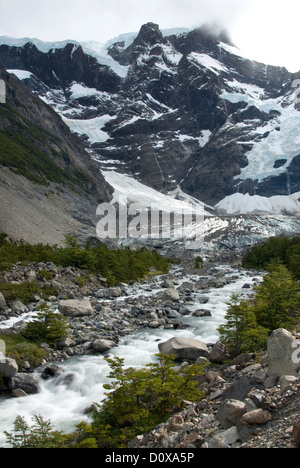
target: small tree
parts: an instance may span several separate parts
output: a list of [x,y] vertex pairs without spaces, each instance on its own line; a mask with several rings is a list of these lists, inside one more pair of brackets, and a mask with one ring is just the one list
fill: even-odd
[[38,313],[37,319],[27,325],[25,332],[23,334],[24,337],[32,341],[39,343],[46,341],[49,345],[54,346],[58,343],[57,342],[64,338],[68,335],[68,321],[62,314],[53,312],[52,310],[47,307],[45,307],[42,312]]
[[6,431],[3,433],[6,435],[7,441],[13,448],[23,449],[26,448],[68,448],[69,442],[73,439],[73,435],[65,435],[58,431],[53,430],[52,425],[50,421],[45,421],[41,415],[35,415],[33,419],[33,425],[31,426],[27,423],[23,417],[19,416],[15,419],[13,434]]
[[124,360],[117,357],[113,359],[106,359],[112,369],[109,376],[113,381],[104,387],[111,392],[106,394],[106,398],[101,407],[93,416],[94,421],[92,425],[94,436],[98,441],[100,447],[126,447],[129,441],[138,435],[149,431],[169,418],[171,414],[181,409],[184,405],[184,400],[199,401],[204,397],[203,392],[200,391],[198,383],[194,377],[202,372],[200,366],[196,365],[190,366],[181,373],[176,370],[172,357],[158,353],[159,362],[151,364],[142,369],[124,368]]
[[297,322],[298,317],[296,313],[299,302],[299,289],[296,281],[294,281],[292,275],[285,266],[280,264],[270,266],[270,273],[266,275],[262,284],[257,290],[256,303],[256,314],[258,323],[263,326],[271,330],[274,330],[278,328],[292,328]]
[[225,317],[226,319],[226,323],[218,328],[222,340],[232,352],[233,354],[237,355],[243,352],[251,352],[265,348],[269,335],[269,331],[263,327],[259,326],[256,319],[255,311],[249,302],[240,300],[238,295],[234,294],[231,297],[231,302],[228,304],[229,308]]

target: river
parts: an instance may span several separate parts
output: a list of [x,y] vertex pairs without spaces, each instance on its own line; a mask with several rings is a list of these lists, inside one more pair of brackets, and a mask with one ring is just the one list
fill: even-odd
[[[41,389],[40,393],[20,398],[0,398],[0,446],[5,446],[6,439],[3,431],[11,431],[16,417],[21,414],[29,423],[34,415],[42,415],[44,419],[51,421],[55,429],[67,432],[72,431],[79,422],[89,420],[83,411],[95,402],[100,403],[106,395],[102,385],[108,381],[109,367],[102,355],[87,355],[78,357],[73,357],[66,361],[58,364],[65,370],[63,374],[53,379],[45,380],[40,379]],[[175,336],[196,338],[206,343],[216,343],[218,339],[217,329],[224,321],[231,295],[235,293],[245,298],[253,289],[243,289],[245,283],[254,284],[254,281],[260,281],[262,277],[254,276],[250,271],[236,270],[229,266],[224,266],[224,273],[235,279],[221,288],[213,288],[207,291],[197,293],[195,302],[189,308],[192,312],[204,306],[197,301],[197,297],[207,296],[208,301],[204,307],[211,311],[212,316],[200,318],[190,315],[183,317],[182,321],[189,325],[189,329],[144,329],[122,339],[117,347],[110,350],[109,354],[124,358],[127,366],[139,367],[155,361],[155,355],[158,351],[158,343],[165,341]],[[128,295],[142,294],[136,285],[128,287]],[[186,281],[195,279],[187,276]],[[73,377],[68,379],[68,375]]]

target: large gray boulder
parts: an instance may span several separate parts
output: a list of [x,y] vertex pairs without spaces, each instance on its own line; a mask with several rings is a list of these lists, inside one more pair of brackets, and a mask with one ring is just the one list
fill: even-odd
[[162,301],[166,302],[170,301],[174,302],[178,302],[180,299],[180,297],[178,291],[174,288],[169,288],[165,290],[162,297]]
[[15,390],[20,389],[26,393],[26,395],[39,393],[40,389],[39,379],[36,375],[27,373],[17,373],[16,375],[9,379],[8,386],[11,391]]
[[246,405],[244,402],[237,400],[231,399],[225,401],[220,407],[218,411],[218,418],[220,423],[223,428],[227,429],[233,427],[231,426],[236,426],[246,412]]
[[75,317],[89,316],[93,314],[94,312],[93,308],[89,300],[87,299],[80,299],[82,300],[75,299],[72,299],[68,300],[61,300],[58,305],[58,308],[61,313],[66,316]]
[[268,376],[279,376],[288,375],[298,377],[299,375],[298,370],[300,366],[300,342],[289,332],[282,328],[273,331],[269,339],[267,352],[268,356]]
[[209,357],[209,350],[206,344],[202,342],[192,338],[180,338],[174,337],[165,342],[161,343],[158,345],[160,353],[163,353],[169,355],[174,355],[177,360],[189,360],[196,361],[200,357]]
[[115,347],[115,343],[113,341],[105,339],[96,339],[92,344],[93,349],[98,352],[101,353],[103,353],[109,350],[114,347]]
[[1,354],[0,356],[0,375],[1,375],[5,378],[10,378],[16,375],[18,371],[18,366],[15,360],[7,357],[1,357]]

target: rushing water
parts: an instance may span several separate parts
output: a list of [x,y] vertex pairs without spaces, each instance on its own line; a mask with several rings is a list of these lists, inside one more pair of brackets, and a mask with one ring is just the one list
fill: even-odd
[[[16,416],[21,415],[30,423],[33,416],[40,414],[45,419],[51,421],[56,429],[68,432],[73,430],[76,424],[88,418],[83,411],[95,402],[100,403],[106,394],[103,385],[108,379],[109,367],[102,355],[88,355],[74,358],[59,364],[64,369],[64,373],[58,377],[45,381],[41,379],[41,393],[21,398],[0,398],[0,446],[5,444],[4,430],[11,431]],[[206,343],[215,343],[218,339],[217,329],[224,321],[228,303],[232,294],[236,293],[242,296],[248,295],[251,289],[243,289],[244,283],[251,283],[254,279],[250,273],[231,270],[231,276],[236,273],[239,279],[221,288],[211,289],[207,292],[200,291],[198,296],[206,296],[209,300],[205,307],[211,311],[212,316],[201,318],[190,315],[181,319],[191,327],[184,330],[146,329],[124,338],[116,348],[110,350],[110,354],[125,358],[125,365],[137,367],[156,361],[155,355],[158,351],[158,343],[175,336],[196,338]],[[194,311],[204,306],[196,301],[189,309]],[[133,296],[140,293],[134,285],[129,293]],[[73,375],[69,380],[67,376]],[[192,278],[184,278],[189,281]],[[6,325],[0,323],[0,327]]]

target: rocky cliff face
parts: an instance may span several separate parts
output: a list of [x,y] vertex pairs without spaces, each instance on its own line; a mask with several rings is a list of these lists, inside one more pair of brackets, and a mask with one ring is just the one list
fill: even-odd
[[6,103],[0,105],[0,159],[2,167],[0,176],[1,208],[1,230],[15,237],[37,242],[61,243],[64,235],[75,231],[79,233],[92,231],[93,221],[96,216],[97,204],[110,199],[111,190],[99,170],[97,165],[86,151],[81,141],[74,135],[56,112],[35,95],[14,75],[0,68],[0,79],[6,82]]
[[[18,47],[6,44],[0,45],[0,64],[10,70],[27,70],[22,76],[25,83],[60,114],[72,131],[79,134],[87,149],[105,170],[113,169],[131,175],[143,183],[165,193],[173,190],[180,184],[183,191],[210,205],[221,204],[237,194],[264,197],[282,196],[289,197],[300,192],[299,166],[300,143],[297,139],[300,117],[296,105],[296,90],[292,86],[295,77],[284,68],[270,66],[245,59],[231,43],[226,33],[212,33],[205,27],[193,31],[165,36],[155,23],[147,23],[130,43],[123,39],[108,46],[106,59],[84,46],[73,43],[44,53],[31,43]],[[241,213],[241,208],[237,202],[236,212]],[[299,203],[296,196],[293,204]]]

